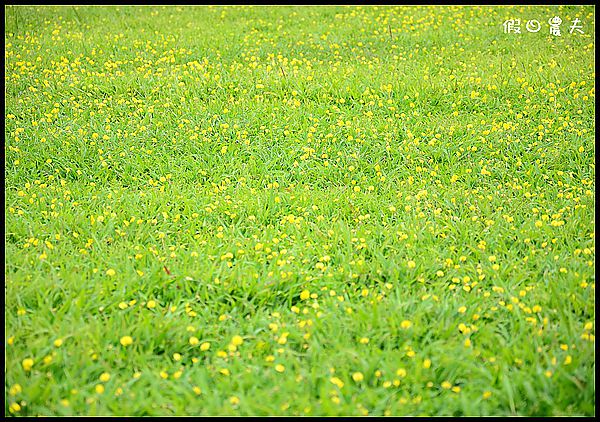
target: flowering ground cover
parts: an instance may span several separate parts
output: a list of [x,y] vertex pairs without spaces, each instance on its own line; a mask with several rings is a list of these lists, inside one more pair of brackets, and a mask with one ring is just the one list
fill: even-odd
[[477,7],[247,7],[72,7],[5,7],[5,415],[595,415],[595,164],[595,18],[593,6]]

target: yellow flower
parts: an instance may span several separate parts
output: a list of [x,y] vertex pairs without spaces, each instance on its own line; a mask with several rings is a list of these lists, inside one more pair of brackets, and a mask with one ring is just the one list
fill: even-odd
[[231,397],[230,397],[229,401],[232,405],[236,405],[239,404],[240,400],[237,396],[233,396]]
[[408,320],[403,320],[400,325],[401,325],[401,328],[406,329],[410,328],[412,326],[412,322]]
[[450,382],[446,381],[445,381],[441,383],[441,387],[445,389],[449,389],[453,386],[452,385]]
[[396,374],[401,377],[405,377],[407,375],[407,371],[403,368],[401,368],[396,371]]
[[210,349],[211,344],[209,342],[205,342],[200,345],[200,350],[202,351],[206,351]]
[[193,390],[196,395],[200,395],[202,391],[198,386],[194,386],[193,389]]
[[156,307],[156,302],[154,300],[150,300],[149,302],[148,300],[147,307],[150,309],[152,309]]
[[307,290],[303,290],[300,295],[300,299],[303,300],[305,300],[309,298],[310,296],[310,292]]
[[101,384],[97,384],[99,385],[96,385],[95,389],[96,393],[100,394],[104,393],[105,389],[103,385]]
[[22,365],[25,371],[30,371],[34,363],[33,359],[29,358],[27,358],[22,361]]
[[19,385],[21,384],[14,384],[9,390],[9,394],[12,396],[14,396],[22,392],[22,387]]
[[331,379],[330,377],[330,382],[337,386],[337,387],[341,389],[344,385],[344,384],[340,379],[336,377],[332,377]]
[[131,336],[123,336],[122,338],[121,336],[120,342],[124,347],[131,345],[133,342],[133,340]]
[[15,403],[17,402],[13,403],[9,406],[9,410],[11,413],[15,413],[21,410],[21,406],[17,403]]
[[56,339],[53,344],[54,344],[55,347],[59,347],[63,344],[63,340],[61,339]]
[[412,269],[416,267],[416,265],[415,261],[411,260],[409,260],[407,264],[408,268]]
[[423,368],[427,369],[431,367],[431,360],[429,359],[425,359],[423,362]]
[[189,344],[193,346],[198,344],[199,343],[199,339],[197,337],[193,336],[192,335],[189,339]]
[[465,306],[462,306],[458,308],[458,312],[461,313],[465,313],[467,309]]
[[101,374],[99,378],[101,380],[99,381],[105,382],[109,381],[110,377],[111,377],[109,373],[104,372],[104,373]]
[[236,346],[238,346],[242,344],[243,343],[243,339],[241,336],[237,335],[232,338],[231,343],[232,344]]
[[169,375],[168,374],[167,372],[163,371],[162,370],[159,374],[161,378],[166,379],[167,379]]
[[282,364],[277,364],[275,367],[275,369],[276,371],[282,373],[280,372],[284,372],[285,368]]
[[360,372],[356,372],[352,374],[352,377],[355,382],[361,382],[364,378],[363,374]]
[[110,276],[112,276],[110,277],[115,276],[116,272],[114,269],[109,269],[106,271],[106,275]]

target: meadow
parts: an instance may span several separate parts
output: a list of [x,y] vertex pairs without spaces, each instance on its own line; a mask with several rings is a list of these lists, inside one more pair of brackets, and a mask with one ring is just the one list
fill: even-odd
[[[5,415],[595,415],[595,10],[593,6],[471,7],[313,6],[167,6],[5,6]],[[504,33],[503,21],[520,18],[521,33]],[[549,18],[561,17],[561,36],[550,34]],[[526,21],[536,19],[542,24],[538,33],[525,28]],[[584,32],[568,30],[577,18]]]

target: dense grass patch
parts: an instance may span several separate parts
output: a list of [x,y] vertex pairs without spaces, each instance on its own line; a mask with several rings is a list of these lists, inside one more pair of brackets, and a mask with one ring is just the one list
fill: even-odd
[[[594,7],[6,7],[5,12],[5,415],[591,415],[595,414],[595,200],[595,22]],[[504,34],[502,24],[507,18],[521,18],[522,34]],[[563,20],[561,37],[549,35],[547,20],[557,14]],[[528,18],[543,22],[539,33],[524,30]],[[575,17],[582,22],[584,34],[568,32]]]

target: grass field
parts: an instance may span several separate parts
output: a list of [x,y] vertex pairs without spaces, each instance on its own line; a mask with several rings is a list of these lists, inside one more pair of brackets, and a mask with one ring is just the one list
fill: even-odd
[[[5,6],[5,415],[595,415],[595,115],[595,7],[340,7],[31,7]],[[521,34],[503,32],[503,21],[521,19]],[[561,36],[550,35],[548,19],[562,17]],[[530,18],[542,22],[539,33],[524,29]],[[584,33],[568,29],[577,17]]]

